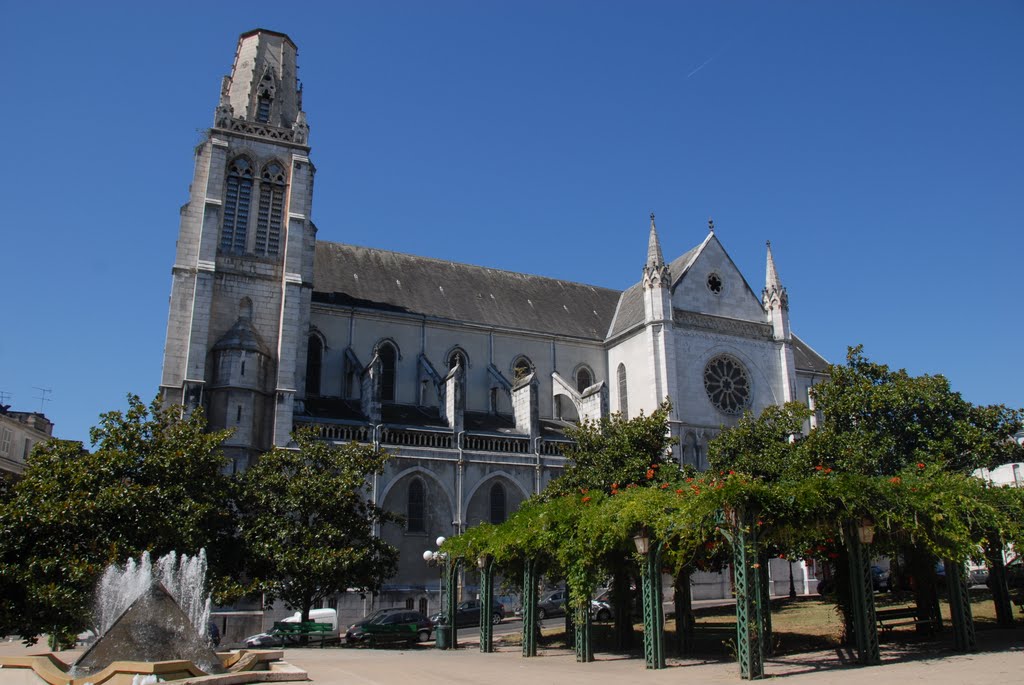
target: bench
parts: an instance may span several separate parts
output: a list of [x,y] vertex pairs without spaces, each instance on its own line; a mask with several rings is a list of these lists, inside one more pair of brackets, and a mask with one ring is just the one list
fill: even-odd
[[275,622],[272,630],[269,634],[281,637],[281,647],[284,647],[286,639],[292,638],[297,639],[303,636],[319,636],[321,649],[324,646],[327,636],[333,632],[333,626],[328,623],[319,623],[310,621],[298,623],[294,622]]
[[876,620],[880,629],[887,632],[898,626],[910,625],[931,624],[934,622],[932,618],[922,619],[918,617],[917,607],[911,606],[879,610],[876,610]]

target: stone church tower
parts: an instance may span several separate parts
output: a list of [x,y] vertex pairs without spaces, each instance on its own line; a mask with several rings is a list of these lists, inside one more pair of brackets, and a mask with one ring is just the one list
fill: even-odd
[[231,75],[224,78],[213,126],[197,151],[189,201],[182,209],[172,281],[169,316],[160,393],[164,402],[206,408],[211,429],[231,428],[234,432],[224,445],[236,468],[245,468],[256,454],[289,442],[297,396],[301,399],[312,284],[316,229],[310,220],[314,169],[309,159],[308,130],[296,73],[296,46],[285,34],[259,29],[240,35]]

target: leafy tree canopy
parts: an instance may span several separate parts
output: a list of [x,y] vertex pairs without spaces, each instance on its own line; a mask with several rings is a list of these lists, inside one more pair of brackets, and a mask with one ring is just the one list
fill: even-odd
[[1021,459],[1022,450],[1011,438],[1021,427],[1021,412],[1001,405],[974,406],[952,390],[947,379],[940,375],[911,376],[904,370],[893,371],[888,366],[870,361],[859,346],[849,349],[846,364],[829,366],[829,379],[812,389],[817,409],[823,413],[823,420],[809,438],[808,446],[818,464],[841,470],[873,475],[892,475],[916,463],[939,464],[945,470],[969,473],[975,469]]
[[769,405],[758,418],[748,412],[743,415],[735,426],[723,432],[708,444],[708,459],[712,470],[720,472],[737,471],[753,477],[772,481],[787,477],[806,475],[809,462],[805,450],[801,449],[801,434],[805,420],[811,415],[804,403],[792,402],[781,407]]
[[632,484],[648,483],[658,477],[657,470],[664,464],[672,464],[670,449],[675,440],[669,435],[667,422],[670,406],[667,401],[649,416],[640,415],[631,419],[615,414],[597,421],[589,420],[568,429],[567,434],[575,443],[565,454],[569,461],[562,476],[551,482],[542,494],[546,498],[555,497],[585,489],[608,492]]
[[[235,522],[225,496],[229,487],[222,473],[225,462],[219,447],[227,433],[205,433],[206,423],[200,410],[183,417],[180,408],[163,408],[156,399],[148,408],[137,396],[128,395],[128,410],[105,413],[91,433],[93,451],[87,451],[80,442],[53,440],[38,445],[28,459],[23,478],[14,485],[0,506],[0,583],[5,589],[5,603],[0,610],[0,632],[17,633],[30,642],[44,631],[63,641],[88,627],[93,589],[105,566],[149,551],[156,556],[175,550],[193,555],[206,546],[212,570],[224,572]],[[10,596],[5,588],[15,588]]]
[[376,524],[400,521],[399,517],[382,510],[367,499],[367,476],[381,472],[389,454],[376,447],[351,442],[339,446],[317,439],[314,431],[307,429],[293,435],[299,449],[277,448],[261,457],[240,479],[241,536],[245,541],[253,575],[261,580],[268,600],[282,599],[287,605],[301,612],[305,621],[314,602],[350,588],[374,592],[396,571],[398,551],[373,533]]

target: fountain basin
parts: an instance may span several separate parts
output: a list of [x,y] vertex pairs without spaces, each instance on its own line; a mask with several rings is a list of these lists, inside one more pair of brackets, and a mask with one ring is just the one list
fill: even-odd
[[0,685],[139,685],[158,682],[174,682],[180,685],[204,684],[217,685],[241,685],[247,683],[309,681],[308,674],[282,660],[283,653],[279,650],[240,650],[216,654],[224,672],[213,674],[206,673],[189,660],[176,660],[147,662],[141,661],[115,661],[96,673],[76,677],[70,673],[71,665],[65,663],[52,654],[29,656],[0,657]]

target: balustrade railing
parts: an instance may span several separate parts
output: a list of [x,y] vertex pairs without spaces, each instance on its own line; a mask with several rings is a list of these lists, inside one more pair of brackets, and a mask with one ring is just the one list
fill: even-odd
[[[406,447],[453,450],[458,448],[455,434],[449,431],[402,427],[381,427],[379,437],[381,444]],[[529,455],[535,453],[529,437],[492,434],[462,433],[462,449],[466,451]],[[296,426],[311,426],[315,428],[320,439],[332,441],[370,443],[374,438],[374,428],[366,424],[331,423],[305,420],[296,420]],[[573,443],[567,440],[539,440],[536,448],[541,456],[563,457],[565,449]]]

